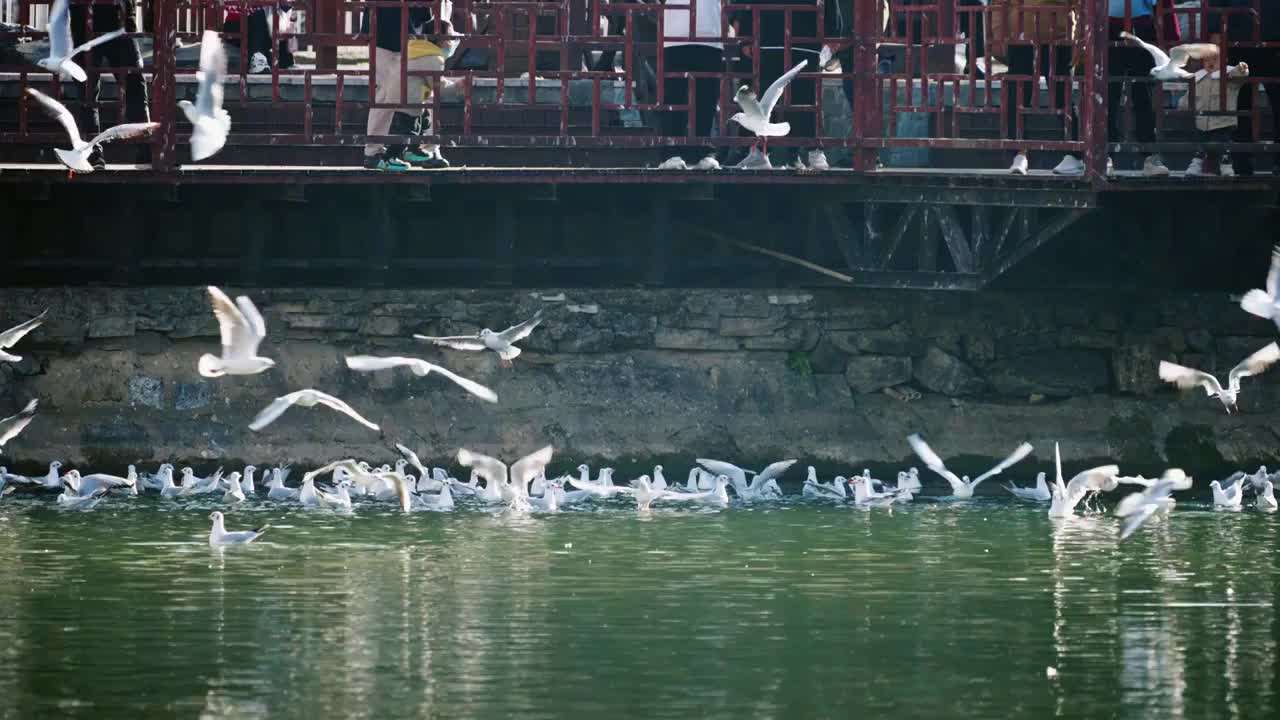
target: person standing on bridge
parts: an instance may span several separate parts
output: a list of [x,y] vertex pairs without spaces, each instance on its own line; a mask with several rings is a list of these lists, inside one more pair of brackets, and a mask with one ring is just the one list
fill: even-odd
[[[82,105],[80,127],[87,137],[96,135],[102,131],[99,104],[101,92],[101,73],[98,68],[126,69],[123,83],[117,73],[117,88],[123,87],[126,123],[149,122],[149,112],[147,86],[142,74],[143,61],[136,39],[126,35],[101,44],[89,51],[92,58],[92,66],[86,68],[87,75],[85,94],[91,101]],[[134,0],[116,0],[112,3],[96,3],[92,5],[92,29],[96,36],[123,28],[129,33],[138,32]],[[88,40],[88,5],[72,4],[70,8],[70,23],[74,45],[78,46]],[[104,170],[106,165],[102,145],[98,145],[91,151],[88,160],[95,170]],[[136,163],[151,164],[150,144],[136,145]],[[144,29],[150,30],[152,7],[150,0],[143,0]]]
[[[1182,34],[1172,10],[1172,0],[1109,0],[1108,69],[1110,75],[1108,87],[1108,143],[1122,142],[1124,137],[1121,103],[1124,92],[1122,79],[1126,77],[1135,79],[1130,92],[1135,118],[1135,132],[1139,143],[1153,143],[1155,139],[1155,112],[1150,72],[1155,66],[1151,56],[1144,48],[1121,43],[1120,32],[1125,31],[1127,22],[1131,22],[1131,33],[1151,44],[1177,45]],[[1170,172],[1159,153],[1151,153],[1145,158],[1142,170],[1144,176],[1151,177],[1168,176]],[[1157,38],[1155,15],[1157,6],[1161,6],[1162,25],[1161,38]],[[1113,165],[1109,157],[1107,165],[1108,175],[1112,172]]]
[[[1210,9],[1206,24],[1210,42],[1221,45],[1225,25],[1225,41],[1255,43],[1255,27],[1259,32],[1257,42],[1280,42],[1280,0],[1259,0],[1258,15],[1254,15],[1254,0],[1209,0],[1208,5]],[[1243,47],[1226,49],[1227,59],[1235,63],[1244,62],[1252,75],[1270,79],[1259,83],[1264,86],[1271,110],[1272,141],[1280,141],[1280,48]],[[1254,82],[1240,85],[1237,105],[1234,109],[1247,113],[1240,117],[1231,139],[1236,142],[1254,142],[1252,111],[1257,93]],[[1248,176],[1254,173],[1253,154],[1236,152],[1233,156],[1234,171],[1237,175]],[[1273,154],[1272,174],[1280,176],[1280,163]],[[1226,15],[1214,10],[1232,8],[1236,11]]]
[[[689,105],[692,85],[693,104],[688,110],[671,110],[661,113],[661,132],[664,137],[686,137],[708,138],[716,122],[716,111],[720,95],[721,85],[719,76],[696,77],[691,79],[673,74],[684,73],[722,73],[724,66],[723,44],[719,39],[722,35],[721,0],[667,0],[663,12],[663,76],[660,80],[663,90],[663,103],[670,106]],[[688,169],[713,170],[721,168],[714,147],[707,142],[694,144],[687,141],[674,147],[675,153],[657,167],[661,170],[684,170]]]

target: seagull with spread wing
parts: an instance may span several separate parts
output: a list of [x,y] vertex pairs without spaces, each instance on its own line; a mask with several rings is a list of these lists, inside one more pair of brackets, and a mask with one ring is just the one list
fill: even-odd
[[221,357],[206,353],[198,361],[198,371],[201,376],[212,378],[228,375],[249,375],[261,373],[275,365],[275,360],[257,356],[259,346],[266,334],[265,321],[251,300],[246,296],[238,296],[234,304],[225,293],[215,286],[207,286],[214,314],[219,324],[222,347]]
[[1183,44],[1173,47],[1167,54],[1158,47],[1148,43],[1128,32],[1121,32],[1119,36],[1132,44],[1141,47],[1151,55],[1154,65],[1150,72],[1151,76],[1159,80],[1168,80],[1193,78],[1194,74],[1186,71],[1185,67],[1191,59],[1202,60],[1219,55],[1219,49],[1217,45],[1206,43]]
[[223,106],[224,91],[223,82],[227,72],[227,57],[219,33],[207,29],[202,36],[199,67],[196,77],[198,85],[195,104],[183,99],[177,103],[193,127],[191,138],[191,153],[193,161],[200,161],[217,153],[225,144],[232,120]]
[[1221,401],[1229,414],[1239,411],[1237,402],[1241,378],[1260,374],[1280,359],[1280,346],[1275,341],[1248,356],[1228,372],[1228,386],[1224,389],[1216,377],[1206,372],[1164,361],[1159,363],[1159,378],[1185,389],[1197,386],[1203,387],[1208,397],[1215,397]]
[[1241,306],[1245,311],[1262,318],[1271,319],[1280,328],[1280,244],[1273,248],[1270,267],[1266,280],[1265,289],[1251,289],[1241,298]]
[[36,64],[42,68],[57,75],[63,80],[73,80],[84,83],[87,79],[87,74],[72,58],[80,53],[124,35],[126,31],[122,28],[112,31],[91,39],[79,46],[72,46],[73,40],[70,22],[69,0],[55,0],[50,10],[48,27],[49,57],[37,60]]
[[1115,516],[1125,518],[1120,536],[1121,540],[1126,539],[1149,518],[1162,508],[1169,506],[1173,503],[1172,492],[1189,489],[1192,485],[1192,479],[1186,476],[1182,470],[1174,468],[1166,471],[1159,480],[1155,481],[1143,491],[1131,494],[1122,499],[1114,511]]
[[42,324],[48,312],[47,308],[39,315],[7,330],[0,334],[0,361],[7,362],[19,362],[22,358],[16,355],[8,354],[5,350],[14,346],[24,337]]
[[531,319],[497,333],[486,327],[476,335],[458,336],[434,336],[414,335],[414,338],[458,350],[473,351],[492,350],[498,354],[505,367],[513,367],[515,358],[521,354],[521,350],[515,343],[527,338],[542,320],[542,311],[538,310]]
[[23,431],[26,427],[33,420],[38,403],[38,399],[33,399],[18,413],[0,420],[0,448]]
[[737,123],[757,136],[757,144],[763,143],[763,152],[767,154],[767,142],[769,137],[784,137],[789,134],[791,128],[788,122],[773,123],[770,119],[774,109],[784,93],[786,87],[806,66],[808,61],[804,60],[782,75],[767,88],[762,98],[758,99],[748,85],[741,86],[735,94],[734,100],[743,110],[731,116],[729,120]]
[[1059,446],[1055,441],[1055,479],[1051,487],[1051,503],[1048,513],[1049,518],[1068,518],[1074,516],[1074,508],[1088,496],[1111,491],[1118,487],[1117,477],[1119,472],[1118,466],[1112,465],[1099,466],[1085,470],[1072,477],[1070,481],[1064,481]]
[[86,143],[81,137],[74,117],[66,107],[56,100],[33,88],[28,87],[25,92],[35,99],[49,115],[59,122],[67,132],[72,145],[71,151],[55,148],[54,152],[61,162],[71,170],[86,173],[94,171],[87,159],[94,148],[105,143],[120,140],[128,140],[150,135],[160,124],[156,122],[130,123],[117,125],[102,132]]
[[443,367],[415,358],[393,356],[389,357],[365,356],[347,356],[346,361],[348,367],[359,372],[370,372],[404,366],[409,368],[417,376],[424,377],[433,372],[438,373],[474,395],[486,401],[497,403],[498,397],[490,388],[456,374]]
[[525,511],[530,510],[529,493],[529,483],[544,473],[553,456],[553,447],[548,445],[518,460],[509,467],[501,460],[464,449],[460,449],[457,454],[457,460],[460,465],[473,468],[479,476],[485,479],[488,487],[497,489],[502,500],[506,502],[512,510]]
[[295,405],[302,407],[311,407],[322,405],[341,412],[374,431],[380,431],[380,427],[362,416],[349,405],[336,397],[313,389],[304,389],[277,398],[256,416],[249,426],[251,430],[258,431],[275,421],[291,407]]
[[952,488],[954,497],[958,499],[973,498],[975,488],[987,478],[1000,474],[1004,470],[1025,458],[1033,449],[1032,445],[1025,442],[1018,446],[1012,454],[985,473],[972,480],[966,476],[960,477],[947,469],[941,458],[931,449],[919,435],[913,434],[906,438],[913,450],[930,469],[948,481]]

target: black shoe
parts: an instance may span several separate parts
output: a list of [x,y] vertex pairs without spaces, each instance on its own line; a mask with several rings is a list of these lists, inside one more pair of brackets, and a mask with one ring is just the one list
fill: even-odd
[[96,170],[105,170],[106,166],[105,159],[101,146],[95,146],[88,159],[89,164]]

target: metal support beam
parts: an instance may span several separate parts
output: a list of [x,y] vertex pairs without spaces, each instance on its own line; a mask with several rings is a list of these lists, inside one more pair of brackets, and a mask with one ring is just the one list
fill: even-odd
[[935,216],[944,241],[948,249],[957,272],[964,273],[971,273],[977,270],[974,254],[956,215],[955,207],[950,205],[937,205],[930,210]]
[[912,222],[922,211],[919,207],[909,206],[902,211],[895,226],[889,235],[877,262],[873,267],[878,268],[888,268]]
[[1089,210],[1068,210],[1060,213],[1055,219],[1044,226],[1030,239],[1020,244],[998,260],[983,276],[981,285],[985,286],[1020,262],[1036,250],[1089,214]]

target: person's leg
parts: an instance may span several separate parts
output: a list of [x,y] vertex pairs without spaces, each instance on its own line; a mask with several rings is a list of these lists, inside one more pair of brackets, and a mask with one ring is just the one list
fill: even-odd
[[[400,103],[400,54],[381,48],[375,48],[375,82],[374,99],[377,104]],[[366,133],[370,136],[381,136],[389,134],[394,110],[386,108],[370,108],[368,115]],[[380,143],[372,142],[365,145],[366,165],[372,159],[384,154],[386,147]]]
[[[1121,102],[1124,92],[1124,81],[1129,73],[1128,64],[1132,56],[1131,51],[1135,48],[1123,47],[1116,47],[1110,44],[1119,41],[1119,31],[1114,25],[1110,27],[1107,52],[1109,79],[1107,91],[1108,109],[1108,131],[1107,142],[1112,143],[1124,142],[1125,137],[1123,119],[1121,111]],[[1144,52],[1138,47],[1139,52]]]
[[[1021,139],[1023,133],[1018,132],[1019,107],[1030,107],[1033,91],[1032,81],[1004,81],[1003,86],[1002,100],[1005,110],[1007,128],[1005,134],[1005,139]],[[1005,76],[1034,76],[1034,59],[1035,47],[1028,45],[1016,45],[1010,44],[1007,51],[1008,72]]]
[[[1237,100],[1237,111],[1245,113],[1237,118],[1237,124],[1232,134],[1232,141],[1237,142],[1252,142],[1254,125],[1252,113],[1256,86],[1251,83],[1245,83],[1239,89]],[[1230,50],[1229,61],[1233,65],[1243,61],[1249,65],[1251,74],[1263,76],[1262,71],[1265,67],[1266,59],[1257,57],[1250,49]],[[1246,152],[1233,153],[1234,174],[1246,176],[1253,175],[1253,154]]]
[[[687,105],[689,101],[689,83],[685,77],[673,77],[666,74],[688,72],[694,69],[694,46],[688,44],[663,48],[663,69],[664,77],[660,79],[663,90],[663,104],[670,106],[680,106]],[[685,138],[690,134],[689,118],[690,114],[685,110],[669,110],[661,113],[661,132],[664,137]],[[670,157],[662,164],[675,168],[677,157],[688,164],[689,160],[685,157],[689,143],[683,141],[672,146]]]
[[[696,137],[709,138],[717,120],[716,110],[720,99],[720,83],[717,77],[702,77],[695,80],[694,109],[694,129]],[[693,53],[692,71],[702,73],[719,73],[723,68],[723,56],[722,49],[708,46],[692,46]],[[689,153],[683,156],[686,162],[691,165],[696,165],[709,157],[714,160],[716,154],[713,146],[708,142],[691,148]]]
[[[813,140],[817,137],[817,114],[815,109],[798,109],[785,112],[784,117],[791,126],[790,138]],[[796,77],[790,84],[790,104],[794,106],[805,106],[811,108],[817,104],[818,80],[812,78]],[[793,45],[792,66],[808,58],[809,64],[802,72],[812,72],[817,58],[817,48],[811,53],[796,53]],[[796,146],[793,153],[797,161],[806,162],[806,150],[816,152],[818,148],[815,142]],[[784,53],[778,51],[777,55],[781,59]]]
[[267,9],[259,7],[253,10],[247,17],[248,51],[250,58],[255,54],[261,54],[265,59],[267,68],[269,69],[272,57],[271,29],[269,25]]
[[1073,68],[1073,47],[1068,45],[1055,45],[1053,50],[1055,89],[1055,100],[1057,107],[1067,113],[1067,129],[1070,141],[1077,141],[1079,137],[1079,122],[1078,113],[1074,105],[1072,88],[1073,84],[1072,72]]
[[[438,87],[438,81],[420,76],[409,76],[407,80],[406,100],[423,104],[421,110],[417,115],[409,113],[409,134],[421,136],[429,136],[435,133],[430,97],[434,87]],[[404,153],[403,158],[412,165],[431,169],[444,168],[450,166],[440,152],[438,144],[417,144]],[[425,56],[408,61],[409,71],[443,71],[446,59],[441,56]]]

